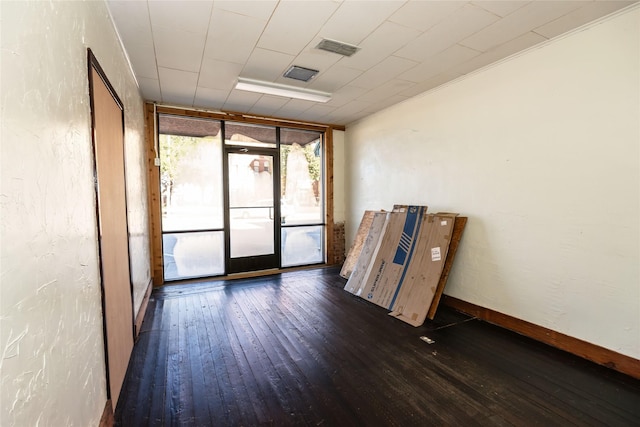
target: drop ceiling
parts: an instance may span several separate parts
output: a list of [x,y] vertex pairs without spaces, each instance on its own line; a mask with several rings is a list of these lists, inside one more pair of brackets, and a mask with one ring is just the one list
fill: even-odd
[[[295,1],[155,1],[108,1],[107,5],[130,60],[144,99],[162,104],[340,125],[344,125],[407,99],[625,7],[636,1]],[[235,85],[239,77],[293,86],[331,93],[331,101],[322,103],[236,90]],[[339,41],[361,48],[353,56],[348,57],[315,48],[323,39]],[[282,76],[293,65],[318,70],[318,75],[307,83]]]

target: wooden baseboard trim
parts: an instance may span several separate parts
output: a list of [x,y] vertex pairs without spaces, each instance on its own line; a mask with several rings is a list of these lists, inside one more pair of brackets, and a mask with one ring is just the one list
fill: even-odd
[[640,360],[624,355],[602,347],[552,330],[490,309],[486,308],[452,297],[445,295],[442,301],[443,304],[462,312],[487,322],[504,328],[568,352],[583,358],[636,378],[640,380]]
[[115,422],[114,414],[111,401],[110,399],[106,401],[104,410],[100,420],[99,427],[112,427]]
[[140,330],[142,325],[148,304],[149,300],[153,287],[153,279],[150,279],[147,286],[140,308],[138,311],[135,322],[135,334],[134,339],[137,339]]

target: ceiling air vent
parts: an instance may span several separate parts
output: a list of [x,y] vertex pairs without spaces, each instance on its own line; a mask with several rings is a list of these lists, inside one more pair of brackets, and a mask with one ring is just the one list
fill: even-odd
[[327,39],[323,39],[315,48],[323,50],[330,52],[349,57],[356,53],[360,48],[356,46],[341,42],[333,40]]
[[302,81],[307,82],[317,75],[319,71],[317,70],[307,68],[294,65],[287,70],[284,74],[284,78],[285,77]]

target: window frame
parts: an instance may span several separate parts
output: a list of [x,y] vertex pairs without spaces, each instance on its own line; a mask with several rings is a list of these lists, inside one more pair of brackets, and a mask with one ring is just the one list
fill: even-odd
[[[344,126],[294,121],[269,117],[262,117],[223,112],[210,112],[185,108],[164,106],[153,103],[145,103],[146,138],[148,170],[148,196],[150,239],[150,252],[151,274],[154,286],[160,286],[164,284],[161,217],[160,189],[159,156],[157,136],[157,114],[181,115],[196,118],[206,118],[225,121],[243,122],[249,124],[273,126],[283,128],[317,131],[323,134],[323,162],[324,242],[325,264],[314,264],[314,266],[335,264],[336,258],[334,251],[334,233],[333,170],[333,130],[345,130]],[[286,267],[278,270],[287,270]]]

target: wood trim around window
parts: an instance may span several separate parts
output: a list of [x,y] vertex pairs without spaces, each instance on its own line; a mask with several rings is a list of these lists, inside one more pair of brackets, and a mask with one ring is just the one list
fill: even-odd
[[325,201],[326,223],[325,231],[326,235],[325,241],[326,245],[326,263],[330,265],[336,264],[336,258],[334,240],[334,190],[333,159],[334,154],[333,145],[333,129],[329,128],[325,134],[325,156],[324,160],[325,164]]
[[148,195],[150,238],[150,251],[151,273],[154,286],[161,286],[164,282],[163,269],[162,243],[161,222],[160,183],[160,175],[159,168],[156,164],[156,159],[159,154],[157,152],[155,124],[155,105],[148,102],[145,106],[145,122],[146,126],[145,133],[147,152],[148,178]]
[[[222,120],[318,131],[324,133],[325,157],[325,189],[326,249],[326,265],[335,264],[333,222],[334,218],[333,211],[333,130],[345,130],[344,126],[325,125],[321,124],[292,121],[270,117],[260,117],[230,112],[211,112],[174,107],[156,105],[152,103],[145,103],[145,135],[147,151],[148,175],[148,194],[149,212],[151,273],[154,287],[164,285],[163,266],[161,216],[160,179],[159,168],[156,164],[157,153],[155,117],[157,113],[209,119]],[[270,270],[264,274],[273,274],[274,271]]]
[[295,121],[265,116],[255,116],[242,113],[227,111],[215,112],[166,106],[156,105],[156,109],[158,113],[166,114],[179,115],[197,118],[206,118],[254,124],[277,126],[291,128],[296,128],[323,132],[329,129],[341,130],[345,131],[345,126]]

